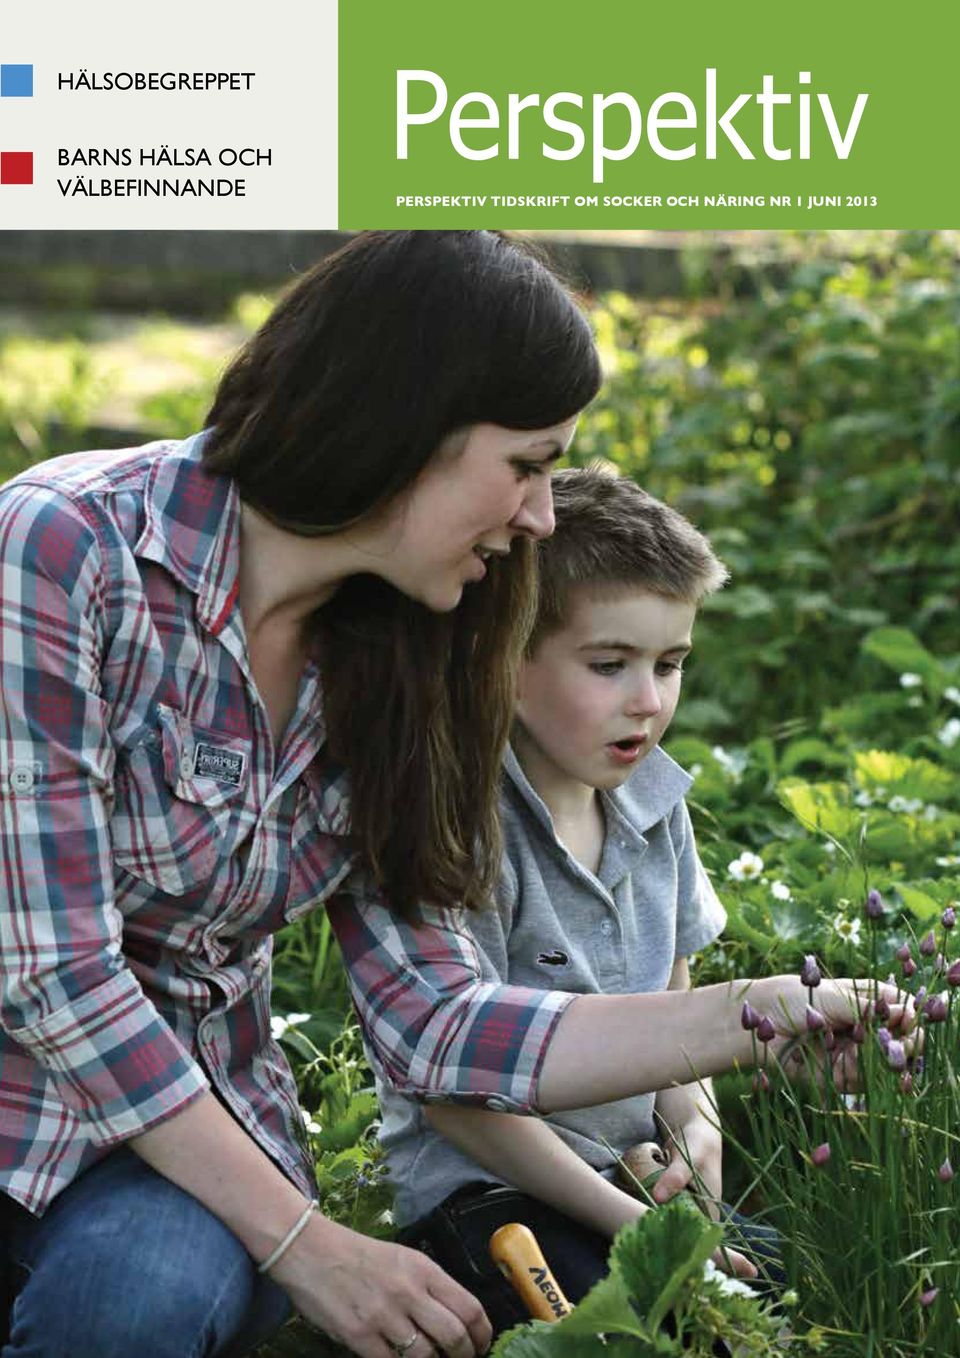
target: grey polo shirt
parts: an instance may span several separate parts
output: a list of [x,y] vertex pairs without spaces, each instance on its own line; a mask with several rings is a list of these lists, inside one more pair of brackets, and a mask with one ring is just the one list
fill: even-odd
[[[496,909],[470,916],[484,980],[580,993],[648,993],[666,990],[675,960],[700,950],[720,934],[726,917],[699,859],[684,796],[692,780],[667,754],[655,747],[621,788],[600,794],[607,830],[596,876],[575,860],[556,836],[548,809],[529,783],[512,751],[506,754],[501,807],[505,852]],[[419,1218],[458,1188],[471,1181],[500,1182],[430,1128],[419,1105],[381,1084],[382,1138],[396,1191],[395,1216],[401,1226]],[[638,1141],[656,1138],[652,1093],[603,1105],[548,1115],[547,1121],[582,1158],[601,1172],[612,1173],[616,1157]]]

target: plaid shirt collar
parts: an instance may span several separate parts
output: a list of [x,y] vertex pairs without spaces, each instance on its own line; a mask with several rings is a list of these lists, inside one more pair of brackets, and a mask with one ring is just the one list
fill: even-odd
[[144,497],[145,527],[134,549],[136,556],[159,563],[197,597],[197,615],[202,625],[215,635],[220,635],[236,603],[239,584],[239,551],[240,501],[234,482],[225,475],[208,472],[202,465],[202,451],[210,431],[205,431],[178,444],[173,452],[157,459],[148,476]]

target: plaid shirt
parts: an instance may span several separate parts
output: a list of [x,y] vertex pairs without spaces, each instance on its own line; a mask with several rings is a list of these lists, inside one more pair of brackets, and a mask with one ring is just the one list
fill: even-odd
[[456,1102],[521,1113],[536,1112],[541,1067],[551,1035],[573,994],[502,983],[488,965],[484,968],[464,912],[421,906],[410,921],[397,918],[364,872],[358,870],[338,895],[327,903],[327,915],[340,945],[369,1060],[380,1077],[408,1097],[424,1102]]
[[331,893],[350,870],[343,772],[320,753],[324,734],[316,665],[308,664],[281,751],[274,754],[267,713],[255,692],[237,605],[239,504],[231,480],[201,470],[198,437],[181,445],[156,444],[124,453],[80,454],[40,464],[0,491],[0,866],[5,880],[0,905],[0,1188],[37,1214],[84,1168],[113,1146],[176,1114],[210,1085],[247,1131],[305,1192],[316,1192],[293,1077],[269,1030],[270,934]]
[[38,465],[0,489],[0,872],[0,1188],[37,1215],[85,1168],[119,1143],[174,1115],[210,1086],[245,1129],[306,1194],[316,1191],[291,1071],[269,1032],[270,934],[335,893],[350,875],[351,892],[329,902],[374,1060],[403,1091],[416,1098],[451,1097],[531,1108],[544,1048],[567,997],[481,983],[476,951],[455,912],[425,912],[414,926],[398,923],[352,863],[344,770],[326,754],[318,667],[308,662],[281,749],[275,754],[266,711],[254,688],[237,600],[239,505],[232,481],[201,468],[202,434],[181,444],[155,444],[123,453],[76,454]]

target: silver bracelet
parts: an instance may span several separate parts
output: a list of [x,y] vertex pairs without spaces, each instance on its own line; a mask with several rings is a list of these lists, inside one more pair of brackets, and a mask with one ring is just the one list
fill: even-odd
[[312,1213],[318,1209],[318,1203],[311,1200],[290,1230],[264,1262],[258,1266],[258,1274],[264,1274],[275,1265],[306,1227]]

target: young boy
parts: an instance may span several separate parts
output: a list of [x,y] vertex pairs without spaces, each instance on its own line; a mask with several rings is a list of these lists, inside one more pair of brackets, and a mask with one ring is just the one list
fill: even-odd
[[[593,471],[570,470],[553,477],[557,532],[539,545],[541,602],[520,681],[512,746],[505,761],[502,809],[505,855],[496,910],[470,917],[485,979],[562,991],[626,993],[689,988],[688,958],[718,936],[726,918],[698,857],[684,797],[692,779],[658,747],[676,708],[698,603],[723,584],[727,573],[704,538],[685,519],[626,480]],[[691,1161],[711,1198],[720,1200],[721,1150],[708,1081],[538,1119],[445,1105],[424,1107],[382,1088],[383,1138],[396,1191],[395,1214],[405,1242],[423,1248],[479,1297],[497,1331],[526,1317],[490,1260],[486,1243],[499,1224],[519,1220],[531,1226],[563,1290],[575,1302],[604,1274],[611,1236],[645,1208],[613,1182],[618,1158],[638,1142],[661,1140],[671,1160],[656,1193],[661,1202],[688,1183]],[[741,1256],[733,1257],[737,1272],[754,1272]]]

